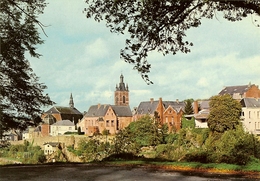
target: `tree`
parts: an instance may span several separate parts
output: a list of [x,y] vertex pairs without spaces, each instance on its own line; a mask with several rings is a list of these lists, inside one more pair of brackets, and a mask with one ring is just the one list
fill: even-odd
[[208,124],[209,128],[212,132],[221,133],[231,129],[235,129],[236,126],[240,123],[241,105],[238,101],[233,99],[230,95],[220,95],[218,96],[213,96],[210,100],[209,107],[210,105],[210,113],[208,119]]
[[0,0],[0,46],[1,44],[0,53],[0,80],[1,84],[0,89],[0,129],[5,130],[14,128],[17,129],[25,129],[29,124],[34,124],[33,120],[42,112],[42,107],[53,104],[48,95],[43,93],[47,86],[39,82],[39,78],[34,74],[25,55],[27,53],[33,57],[39,58],[41,56],[36,51],[36,46],[43,43],[39,36],[38,27],[42,28],[43,26],[37,19],[38,15],[42,13],[46,5],[45,0],[35,0],[31,1],[27,0],[19,0],[15,1],[11,0]]
[[198,27],[201,23],[201,18],[213,18],[217,11],[223,12],[223,17],[230,21],[238,21],[251,14],[260,14],[260,6],[259,1],[249,0],[239,1],[209,0],[141,0],[109,0],[105,1],[101,0],[85,0],[88,5],[89,6],[85,8],[86,18],[93,18],[97,21],[105,21],[108,28],[114,33],[123,34],[127,32],[129,36],[126,40],[126,47],[119,53],[126,63],[133,64],[135,69],[140,73],[142,77],[148,84],[151,83],[147,74],[150,72],[151,64],[147,61],[148,53],[155,50],[165,55],[170,53],[175,54],[178,52],[186,53],[190,52],[190,47],[194,45],[190,42],[184,40],[185,34],[187,30],[193,27]]
[[164,142],[164,138],[166,137],[167,128],[164,126],[161,127],[158,122],[154,119],[147,115],[139,119],[138,121],[130,123],[129,126],[119,132],[116,136],[115,141],[116,153],[125,153],[123,152],[136,154],[140,151],[141,147],[151,146],[155,146],[159,144]]
[[187,116],[188,115],[195,113],[193,112],[193,108],[192,104],[193,100],[192,99],[188,99],[184,102],[186,102],[186,106],[185,107],[184,112]]

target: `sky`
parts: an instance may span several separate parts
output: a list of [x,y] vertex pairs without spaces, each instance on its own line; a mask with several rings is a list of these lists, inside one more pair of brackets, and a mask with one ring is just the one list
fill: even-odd
[[[38,46],[37,52],[43,55],[38,59],[29,57],[30,64],[37,76],[40,77],[40,82],[44,83],[48,87],[45,91],[56,104],[56,106],[69,106],[69,102],[70,94],[72,93],[75,107],[82,112],[87,111],[91,105],[102,104],[114,104],[114,93],[116,85],[120,80],[120,75],[123,74],[125,83],[129,85],[130,105],[131,109],[138,106],[141,101],[149,101],[151,97],[157,100],[160,98],[165,101],[174,101],[177,99],[181,101],[191,98],[196,99],[207,99],[219,93],[225,86],[246,85],[250,83],[260,85],[260,28],[257,28],[253,20],[255,17],[251,16],[239,22],[230,22],[221,18],[222,14],[219,12],[213,20],[204,19],[201,26],[188,30],[186,35],[186,39],[195,45],[191,48],[191,52],[187,54],[180,53],[164,56],[156,51],[149,54],[148,60],[152,65],[151,71],[148,75],[154,84],[148,86],[136,70],[133,70],[133,65],[126,63],[120,57],[120,49],[124,48],[126,35],[121,35],[110,33],[104,22],[97,23],[92,19],[87,19],[82,10],[88,5],[82,0],[48,0],[49,3],[44,12],[38,19],[46,26],[44,29],[47,35],[46,37],[41,31],[41,38],[45,41],[44,44]],[[46,112],[50,107],[45,107]]]

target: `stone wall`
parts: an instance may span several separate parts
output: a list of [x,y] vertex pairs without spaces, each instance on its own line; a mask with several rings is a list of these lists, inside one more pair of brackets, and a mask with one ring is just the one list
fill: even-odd
[[[90,139],[87,136],[83,135],[62,135],[60,136],[53,136],[55,137],[49,136],[43,137],[39,137],[27,139],[25,140],[28,141],[31,143],[33,142],[34,146],[39,146],[43,149],[44,149],[44,145],[43,144],[47,142],[59,142],[63,143],[67,146],[72,145],[73,140],[72,139],[73,136],[75,139],[75,146],[77,146],[77,143],[82,139]],[[17,141],[12,141],[11,144],[23,144],[24,142],[24,140],[21,140]]]

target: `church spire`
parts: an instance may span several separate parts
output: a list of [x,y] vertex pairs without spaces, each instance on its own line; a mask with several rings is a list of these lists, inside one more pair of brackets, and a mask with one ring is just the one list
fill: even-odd
[[120,79],[120,83],[123,83],[123,78],[124,78],[122,74],[121,73]]
[[74,104],[72,94],[72,92],[70,96],[70,100],[69,104],[70,108],[74,108]]

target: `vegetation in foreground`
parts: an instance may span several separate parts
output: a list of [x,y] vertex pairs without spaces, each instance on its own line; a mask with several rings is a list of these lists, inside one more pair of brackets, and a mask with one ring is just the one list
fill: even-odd
[[3,147],[0,150],[0,158],[2,158],[4,163],[2,164],[14,163],[33,164],[44,163],[46,159],[43,151],[40,146],[34,146],[32,141],[32,143],[31,143],[27,141],[24,141],[24,144],[16,145],[2,144]]
[[[226,118],[215,124],[211,124],[208,129],[202,128],[195,128],[194,119],[190,120],[182,119],[182,128],[177,132],[168,132],[167,125],[161,125],[153,118],[146,116],[135,122],[133,122],[127,127],[119,132],[112,140],[106,139],[108,132],[104,130],[103,135],[97,135],[90,139],[81,139],[77,146],[74,144],[66,147],[67,151],[80,158],[82,162],[89,163],[94,162],[116,164],[146,164],[155,166],[159,166],[163,168],[172,167],[181,167],[199,169],[206,169],[233,170],[254,171],[259,172],[260,156],[260,141],[255,135],[245,132],[238,120],[239,112],[240,107],[233,104],[240,104],[226,96],[218,97],[213,96],[210,106],[215,107],[215,111],[212,111],[209,119],[217,112],[223,115],[218,119]],[[24,159],[26,163],[41,163],[45,162],[43,153],[39,147],[34,147],[32,143],[25,142],[24,145],[14,145],[1,149],[1,157],[6,156],[8,157]],[[230,114],[226,109],[230,109],[230,105],[234,105],[234,114]],[[219,101],[223,102],[227,101],[224,105],[218,104]],[[216,105],[221,105],[219,112]],[[59,162],[64,160],[55,160]],[[209,123],[213,121],[209,120]]]
[[[127,160],[156,161],[163,164],[168,163],[176,163],[180,164],[185,163],[196,163],[196,168],[199,164],[203,167],[218,168],[220,165],[223,169],[260,171],[257,167],[260,163],[260,140],[254,135],[244,131],[239,121],[240,112],[241,108],[240,104],[229,96],[216,96],[212,97],[210,104],[212,112],[209,117],[209,128],[194,128],[194,119],[190,120],[182,119],[182,129],[177,132],[168,132],[167,126],[158,124],[156,119],[146,116],[135,122],[133,122],[127,127],[119,132],[112,141],[108,142],[101,141],[96,137],[89,141],[81,140],[77,148],[70,146],[68,150],[81,158],[83,162],[104,161],[114,161]],[[218,119],[215,121],[216,115]]]

